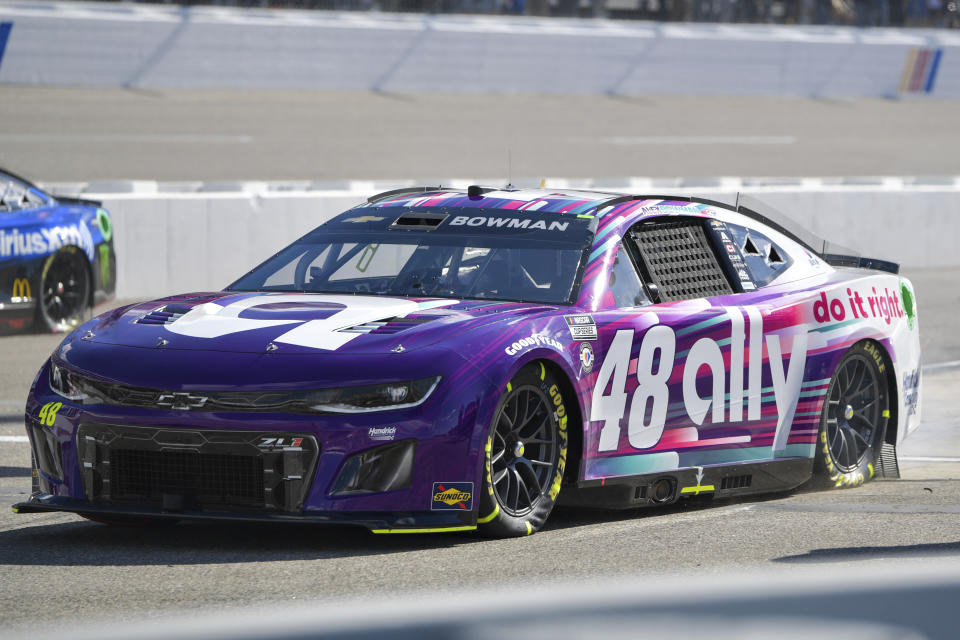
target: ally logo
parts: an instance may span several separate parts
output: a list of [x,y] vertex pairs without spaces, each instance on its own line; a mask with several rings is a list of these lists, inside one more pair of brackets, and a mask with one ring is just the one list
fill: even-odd
[[[744,421],[744,395],[747,396],[747,421],[761,420],[761,394],[763,338],[769,355],[769,367],[777,410],[777,424],[772,451],[785,449],[802,385],[808,342],[808,332],[801,325],[794,334],[788,364],[784,371],[780,336],[775,334],[763,335],[763,319],[760,310],[754,307],[729,307],[725,309],[729,324],[729,376],[720,345],[716,339],[702,338],[695,343],[678,366],[676,357],[677,336],[671,327],[657,323],[644,333],[636,361],[637,386],[633,393],[630,408],[627,412],[627,379],[635,330],[618,329],[598,373],[592,396],[590,420],[601,423],[598,452],[614,451],[620,448],[621,422],[626,412],[628,444],[632,449],[650,449],[658,444],[664,432],[670,399],[668,384],[676,366],[682,367],[682,400],[685,411],[694,425],[702,425],[709,411],[713,424]],[[710,370],[711,394],[701,398],[696,386],[698,373],[704,366]],[[745,332],[744,310],[749,318],[749,335]],[[725,397],[728,392],[731,400],[728,407]]]

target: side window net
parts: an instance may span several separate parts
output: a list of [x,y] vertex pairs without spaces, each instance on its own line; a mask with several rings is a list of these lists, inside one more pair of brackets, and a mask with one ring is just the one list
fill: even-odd
[[717,259],[704,231],[703,223],[697,220],[644,223],[634,227],[629,234],[638,247],[647,273],[656,290],[659,301],[663,302],[733,294],[733,290]]

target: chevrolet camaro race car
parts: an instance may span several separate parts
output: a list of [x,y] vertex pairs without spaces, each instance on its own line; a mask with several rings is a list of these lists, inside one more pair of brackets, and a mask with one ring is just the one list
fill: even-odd
[[896,446],[920,422],[918,316],[911,285],[890,262],[830,254],[824,245],[751,208],[695,199],[568,191],[473,188],[409,190],[381,194],[318,227],[219,292],[180,295],[114,310],[89,321],[68,336],[38,373],[26,404],[26,425],[34,455],[35,491],[17,512],[68,511],[107,522],[205,518],[305,521],[360,525],[382,534],[474,530],[493,536],[526,535],[541,529],[556,502],[614,508],[669,504],[689,498],[727,497],[790,489],[806,483],[843,488],[897,473]]
[[33,326],[45,331],[60,332],[73,329],[83,321],[93,306],[112,297],[116,280],[116,267],[110,215],[97,202],[68,198],[55,198],[26,181],[0,169],[0,330],[18,330]]

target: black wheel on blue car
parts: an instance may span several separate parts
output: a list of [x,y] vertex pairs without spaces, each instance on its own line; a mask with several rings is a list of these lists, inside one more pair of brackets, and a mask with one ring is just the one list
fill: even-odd
[[507,537],[528,535],[540,529],[552,510],[558,496],[565,467],[568,445],[566,405],[555,376],[541,363],[537,362],[523,368],[510,382],[500,400],[493,419],[486,447],[484,479],[480,497],[479,532],[492,537]]
[[37,309],[37,327],[55,333],[71,331],[82,323],[89,309],[90,291],[90,280],[85,256],[79,248],[68,245],[48,258],[44,266],[41,279],[40,296]]
[[878,461],[890,415],[890,401],[887,376],[887,367],[881,346],[872,340],[864,340],[852,346],[842,358],[829,384],[822,411],[815,457],[813,485],[843,488],[861,485],[878,473]]

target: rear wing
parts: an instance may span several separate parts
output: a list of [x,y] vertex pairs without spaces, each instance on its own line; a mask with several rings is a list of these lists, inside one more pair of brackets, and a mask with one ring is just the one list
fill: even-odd
[[898,263],[875,258],[862,257],[856,251],[824,239],[802,228],[793,220],[774,208],[753,198],[738,193],[735,210],[739,213],[769,226],[804,246],[832,266],[871,269],[897,274],[900,267]]

